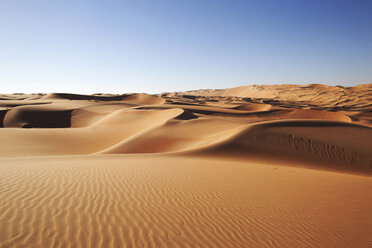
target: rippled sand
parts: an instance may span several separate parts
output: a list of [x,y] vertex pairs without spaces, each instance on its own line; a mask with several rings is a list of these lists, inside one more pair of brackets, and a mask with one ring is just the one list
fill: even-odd
[[370,210],[372,181],[367,177],[289,167],[277,167],[250,163],[168,156],[103,155],[12,159],[2,159],[0,169],[1,206],[0,211],[2,247],[369,247],[372,243],[372,219]]

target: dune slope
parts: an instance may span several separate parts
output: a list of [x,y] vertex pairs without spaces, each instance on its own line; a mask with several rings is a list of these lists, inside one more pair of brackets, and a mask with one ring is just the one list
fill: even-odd
[[[0,157],[55,155],[71,155],[100,153],[107,154],[154,153],[180,153],[192,156],[224,156],[234,159],[269,162],[269,163],[357,173],[368,175],[372,174],[372,155],[370,142],[372,138],[368,107],[349,110],[336,111],[300,102],[285,102],[270,100],[250,99],[235,97],[222,97],[218,98],[201,96],[179,95],[159,97],[144,94],[104,95],[80,95],[55,93],[31,98],[24,95],[22,100],[9,96],[10,102],[18,101],[12,108],[5,99],[2,111],[2,128],[0,132],[4,146],[0,147]],[[306,89],[322,89],[326,86],[306,86]],[[42,99],[52,101],[40,103]],[[338,91],[337,87],[330,92]],[[270,90],[278,90],[276,86]]]

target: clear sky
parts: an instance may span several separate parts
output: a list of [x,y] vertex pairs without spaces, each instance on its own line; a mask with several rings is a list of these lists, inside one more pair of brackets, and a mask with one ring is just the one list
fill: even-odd
[[372,83],[372,0],[366,0],[213,0],[136,0],[130,1],[98,0],[43,0],[0,0],[0,92],[6,93],[19,92],[65,92],[88,93],[110,92],[114,93],[135,92],[153,93],[204,88],[225,88],[251,84],[312,83],[338,84],[348,86],[364,83]]

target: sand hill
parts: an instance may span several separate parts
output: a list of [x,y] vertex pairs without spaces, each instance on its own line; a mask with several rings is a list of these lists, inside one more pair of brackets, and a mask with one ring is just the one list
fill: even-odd
[[230,96],[248,98],[253,98],[282,101],[292,101],[299,103],[311,104],[321,108],[341,109],[345,108],[372,107],[372,84],[366,84],[353,87],[331,86],[316,84],[312,84],[308,85],[254,85],[218,90],[199,90],[180,93],[181,95],[186,94],[204,96]]
[[372,247],[372,216],[369,209],[372,203],[370,192],[372,185],[372,84],[350,87],[315,85],[256,85],[220,90],[202,90],[154,95],[142,94],[111,95],[107,94],[83,95],[61,93],[0,95],[0,247]]

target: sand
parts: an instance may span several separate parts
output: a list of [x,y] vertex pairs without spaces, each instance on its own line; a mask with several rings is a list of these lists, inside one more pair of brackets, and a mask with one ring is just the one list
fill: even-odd
[[372,84],[348,88],[319,85],[282,85],[277,86],[248,86],[235,89],[166,93],[158,95],[136,94],[112,95],[107,94],[81,95],[62,93],[0,95],[0,247],[372,247],[372,215],[370,210],[372,183]]

